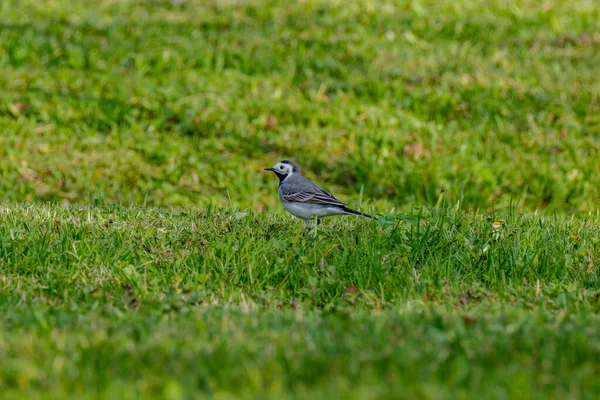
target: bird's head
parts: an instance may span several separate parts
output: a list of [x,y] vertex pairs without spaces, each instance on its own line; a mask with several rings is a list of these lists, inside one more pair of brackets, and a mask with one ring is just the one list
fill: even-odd
[[274,165],[273,167],[269,168],[265,168],[265,170],[271,171],[275,173],[279,179],[281,183],[284,180],[290,175],[294,173],[300,173],[299,167],[294,163],[290,161],[286,160],[282,160]]

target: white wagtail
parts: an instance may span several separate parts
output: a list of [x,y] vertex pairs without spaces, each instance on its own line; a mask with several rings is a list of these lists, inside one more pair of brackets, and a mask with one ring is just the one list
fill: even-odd
[[353,215],[362,216],[367,218],[376,219],[370,215],[359,212],[351,209],[346,206],[347,204],[340,201],[330,193],[319,187],[302,176],[298,165],[288,160],[284,160],[277,163],[274,167],[264,169],[274,172],[279,179],[278,193],[281,201],[286,210],[298,218],[304,219],[308,229],[311,230],[311,219],[317,218],[317,223],[320,223],[321,218],[336,215]]

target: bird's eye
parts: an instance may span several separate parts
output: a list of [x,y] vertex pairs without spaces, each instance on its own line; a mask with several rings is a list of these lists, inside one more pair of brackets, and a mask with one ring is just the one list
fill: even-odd
[[283,170],[284,167],[282,166],[280,166],[280,170]]

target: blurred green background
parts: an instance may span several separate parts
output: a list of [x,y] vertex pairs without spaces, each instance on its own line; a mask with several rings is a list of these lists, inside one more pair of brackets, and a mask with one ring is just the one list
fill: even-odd
[[[278,1],[262,0],[1,0],[0,17],[0,398],[146,399],[234,398],[335,399],[426,398],[437,399],[537,398],[596,399],[600,390],[600,161],[600,8],[597,1],[317,0]],[[306,236],[301,222],[283,212],[276,194],[277,178],[261,170],[284,158],[299,162],[307,176],[352,205],[386,214],[377,222],[350,217],[330,219]],[[449,196],[437,202],[443,189]]]
[[472,1],[161,1],[65,1],[0,1],[0,198],[4,201],[46,200],[103,204],[143,203],[156,206],[183,206],[232,205],[262,209],[276,204],[276,179],[261,170],[286,157],[299,163],[308,176],[353,205],[360,201],[383,212],[434,202],[442,188],[457,197],[462,187],[465,207],[484,210],[504,208],[512,201],[523,208],[572,213],[592,211],[600,205],[600,79],[600,8],[592,1]]

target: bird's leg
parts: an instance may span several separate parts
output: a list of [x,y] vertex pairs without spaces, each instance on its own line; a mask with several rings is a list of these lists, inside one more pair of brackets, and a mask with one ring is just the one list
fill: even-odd
[[306,218],[308,219],[305,219],[306,227],[307,225],[307,230],[310,231],[311,229],[311,224],[310,219]]

